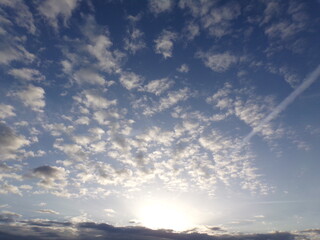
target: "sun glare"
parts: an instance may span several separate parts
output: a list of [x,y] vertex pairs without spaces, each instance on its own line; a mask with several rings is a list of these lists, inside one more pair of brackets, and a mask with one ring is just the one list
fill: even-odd
[[139,218],[143,226],[153,229],[170,229],[176,231],[181,231],[189,229],[193,227],[193,224],[189,215],[186,209],[174,203],[164,202],[153,202],[147,204],[140,209]]

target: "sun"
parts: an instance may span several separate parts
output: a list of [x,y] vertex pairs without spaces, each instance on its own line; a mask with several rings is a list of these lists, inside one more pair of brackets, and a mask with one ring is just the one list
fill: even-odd
[[186,208],[178,204],[173,202],[163,201],[153,201],[147,203],[140,208],[139,216],[138,217],[142,225],[148,228],[153,229],[170,229],[176,231],[183,231],[192,228],[194,225],[190,216]]

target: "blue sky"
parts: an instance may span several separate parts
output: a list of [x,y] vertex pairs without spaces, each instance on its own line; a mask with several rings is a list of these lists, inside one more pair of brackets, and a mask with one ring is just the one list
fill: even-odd
[[[75,0],[39,1],[0,0],[0,23],[0,213],[1,229],[17,228],[23,223],[52,221],[71,224],[106,223],[117,227],[140,226],[151,228],[171,228],[178,231],[192,228],[196,231],[210,234],[261,233],[285,231],[291,234],[319,227],[320,201],[319,175],[320,95],[320,62],[319,1],[168,1],[79,1]],[[168,223],[171,218],[174,223],[187,218],[185,225],[178,226]],[[311,240],[318,230],[307,232]]]

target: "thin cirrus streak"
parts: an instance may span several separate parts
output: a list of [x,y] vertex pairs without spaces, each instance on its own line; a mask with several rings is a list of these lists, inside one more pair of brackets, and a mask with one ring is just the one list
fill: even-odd
[[318,65],[316,69],[312,72],[308,76],[300,85],[299,87],[298,87],[288,96],[265,118],[264,118],[258,126],[253,129],[252,130],[243,140],[244,143],[249,142],[252,137],[258,132],[262,129],[263,126],[271,121],[275,118],[291,104],[296,98],[316,81],[320,75],[320,65]]

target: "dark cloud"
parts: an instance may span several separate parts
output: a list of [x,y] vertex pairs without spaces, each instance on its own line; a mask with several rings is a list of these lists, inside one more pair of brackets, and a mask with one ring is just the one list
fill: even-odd
[[[8,223],[15,222],[17,219],[21,217],[21,215],[13,212],[7,211],[2,211],[0,214],[0,223]],[[2,239],[1,237],[0,239]]]
[[[196,232],[188,233],[184,232],[176,233],[171,230],[152,230],[147,228],[131,226],[127,227],[115,227],[109,224],[90,222],[83,222],[78,224],[74,224],[69,222],[47,221],[37,219],[39,220],[21,221],[15,225],[12,221],[3,221],[3,223],[0,227],[0,239],[14,240],[41,239],[64,239],[64,240],[79,239],[128,240],[126,239],[135,240],[289,240],[308,239],[309,234],[320,234],[320,229],[316,229],[308,230],[297,233],[283,232],[279,232],[264,234],[236,234],[226,233],[222,235],[220,234],[215,236]],[[220,227],[213,227],[212,230],[223,232]]]
[[41,175],[47,177],[55,177],[55,175],[59,172],[58,169],[54,168],[55,167],[45,166],[42,166],[38,167],[34,169],[33,168],[33,173]]
[[32,170],[32,177],[38,178],[41,179],[41,180],[38,185],[45,188],[51,188],[62,187],[66,185],[66,179],[65,181],[66,175],[67,173],[65,169],[61,167],[55,167],[44,165],[45,166],[40,166]]

